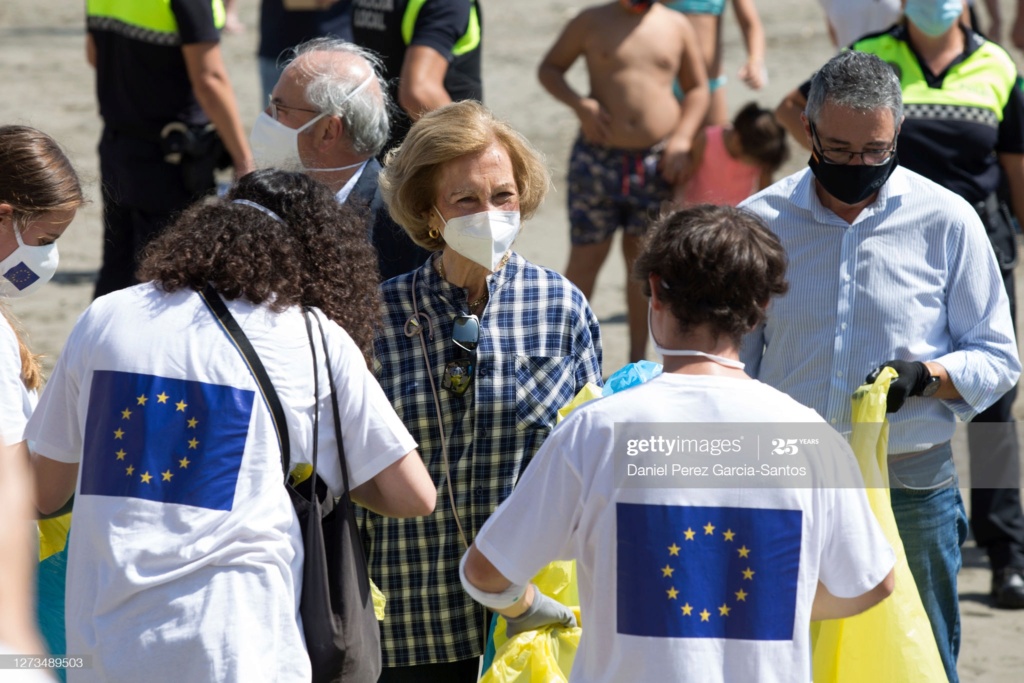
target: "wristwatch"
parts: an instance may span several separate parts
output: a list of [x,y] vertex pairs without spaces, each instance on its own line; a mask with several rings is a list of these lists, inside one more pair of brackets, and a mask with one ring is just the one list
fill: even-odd
[[939,389],[941,385],[941,378],[934,375],[930,375],[922,390],[921,395],[923,397],[932,397]]

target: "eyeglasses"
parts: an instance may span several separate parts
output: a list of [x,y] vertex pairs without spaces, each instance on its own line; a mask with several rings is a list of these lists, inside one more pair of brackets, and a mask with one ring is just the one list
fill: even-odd
[[456,396],[463,396],[468,390],[472,382],[475,368],[475,351],[479,342],[480,330],[480,325],[478,317],[474,315],[459,315],[453,321],[452,341],[468,355],[450,362],[446,364],[442,381],[442,386],[452,394]]
[[871,166],[879,166],[885,164],[896,151],[896,144],[897,134],[893,137],[890,148],[882,150],[867,150],[859,152],[852,152],[847,150],[831,149],[824,149],[819,138],[813,123],[809,123],[813,139],[824,162],[837,165],[845,165],[850,163],[854,158],[859,157],[864,165]]
[[285,105],[279,101],[275,101],[274,95],[270,95],[268,98],[268,103],[269,115],[275,120],[279,120],[278,110],[283,110],[298,111],[316,114],[320,114],[320,111],[313,109]]

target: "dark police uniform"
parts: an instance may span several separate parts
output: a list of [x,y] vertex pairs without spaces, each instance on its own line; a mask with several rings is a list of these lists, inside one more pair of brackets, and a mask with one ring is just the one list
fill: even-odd
[[[103,258],[95,297],[135,284],[136,258],[147,242],[166,227],[173,217],[197,198],[214,190],[213,165],[222,151],[216,136],[205,130],[210,122],[194,96],[181,45],[217,42],[226,17],[221,0],[87,0],[87,29],[95,44],[97,97],[104,128],[99,146],[104,214],[104,241]],[[168,152],[177,153],[178,163],[169,163],[165,158]]]
[[[482,28],[479,4],[474,0],[352,0],[352,28],[355,43],[374,51],[382,57],[391,100],[398,103],[398,86],[407,48],[412,45],[421,45],[433,48],[448,60],[449,66],[444,81],[445,89],[453,101],[471,99],[482,101],[481,52]],[[392,118],[391,136],[380,157],[403,139],[411,125],[411,118],[401,108]]]
[[[1015,288],[1013,274],[1017,251],[1015,231],[1008,206],[1000,198],[1004,177],[997,154],[1024,154],[1024,95],[1014,62],[1002,47],[964,26],[965,49],[942,74],[932,74],[910,44],[905,24],[898,24],[885,31],[860,38],[850,49],[874,54],[894,67],[901,81],[905,119],[898,140],[899,163],[962,196],[976,208],[986,228],[1003,275],[1016,328]],[[976,540],[988,552],[994,573],[1009,567],[1024,568],[1024,523],[1016,477],[1019,448],[1011,409],[1017,393],[1016,386],[973,420],[972,425],[991,423],[969,430],[972,481],[991,482],[1005,471],[1007,482],[1013,481],[1014,489],[971,489],[972,526]],[[810,85],[808,81],[799,89],[806,98]]]
[[289,50],[309,40],[325,37],[352,42],[351,17],[351,1],[340,0],[324,10],[302,10],[292,11],[285,9],[283,0],[262,0],[260,10],[260,36],[257,54],[260,62],[260,75],[265,94],[269,95],[283,70],[282,58],[287,59]]

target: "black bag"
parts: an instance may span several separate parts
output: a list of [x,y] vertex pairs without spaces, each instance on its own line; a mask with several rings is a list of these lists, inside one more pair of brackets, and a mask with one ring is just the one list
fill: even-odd
[[319,394],[316,353],[310,318],[316,318],[327,366],[338,451],[345,492],[337,501],[333,500],[322,481],[316,476],[319,411],[314,412],[312,475],[295,488],[288,480],[290,447],[283,409],[259,357],[215,290],[208,285],[201,295],[249,366],[271,411],[281,447],[286,488],[296,511],[302,531],[305,554],[300,610],[307,649],[312,666],[312,682],[375,683],[381,672],[380,633],[373,607],[366,564],[349,492],[348,471],[340,427],[339,409],[323,326],[318,316],[305,309],[304,315],[313,358],[315,396]]
[[215,171],[231,168],[232,160],[221,138],[213,125],[199,126],[190,126],[181,122],[171,122],[160,131],[160,144],[166,162],[180,166],[184,188],[193,195],[203,195],[211,193],[216,186]]

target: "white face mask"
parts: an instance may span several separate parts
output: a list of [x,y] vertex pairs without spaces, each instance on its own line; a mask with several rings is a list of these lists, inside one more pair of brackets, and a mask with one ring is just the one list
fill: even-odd
[[651,322],[652,311],[650,302],[649,301],[648,320],[648,333],[656,352],[663,356],[679,356],[702,357],[727,367],[742,370],[745,368],[745,364],[740,361],[696,350],[668,349],[660,346],[656,338],[653,333]]
[[40,246],[29,246],[24,243],[19,228],[13,227],[19,247],[0,263],[0,273],[3,277],[0,281],[0,296],[11,298],[19,298],[27,296],[41,289],[53,276],[58,266],[59,258],[56,242]]
[[445,224],[444,239],[445,243],[462,256],[494,272],[512,245],[520,229],[520,211],[490,211],[456,217],[446,221],[436,206],[434,210]]
[[[256,119],[249,140],[255,163],[258,168],[274,168],[288,171],[313,172],[339,171],[362,166],[363,161],[341,167],[325,168],[309,168],[304,166],[299,153],[298,136],[326,115],[324,111],[299,128],[291,128],[280,122],[264,111]],[[375,78],[372,73],[339,103],[343,104],[365,88]]]

